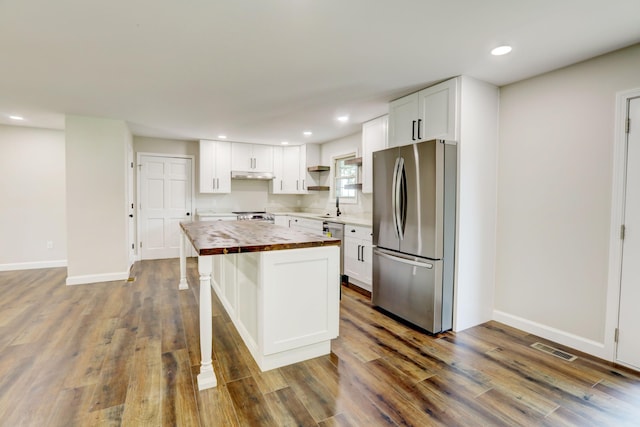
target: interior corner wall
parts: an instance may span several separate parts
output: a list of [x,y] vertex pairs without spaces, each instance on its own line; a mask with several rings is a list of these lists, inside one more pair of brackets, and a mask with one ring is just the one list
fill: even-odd
[[497,182],[498,118],[499,112],[499,90],[496,86],[465,76],[460,77],[460,134],[458,146],[458,229],[456,239],[456,286],[454,294],[454,331],[460,331],[492,319],[494,303]]
[[68,270],[67,285],[122,280],[128,278],[128,252],[127,247],[128,219],[126,183],[127,149],[132,137],[126,123],[118,120],[76,116],[68,115],[66,119],[66,183],[67,205],[67,260]]
[[606,323],[611,201],[615,128],[616,92],[640,88],[640,45],[636,45],[594,59],[501,88],[498,193],[495,307],[494,318],[601,357]]
[[14,126],[0,125],[0,182],[0,199],[2,203],[0,210],[0,270],[57,267],[66,265],[65,174],[65,142],[64,131]]

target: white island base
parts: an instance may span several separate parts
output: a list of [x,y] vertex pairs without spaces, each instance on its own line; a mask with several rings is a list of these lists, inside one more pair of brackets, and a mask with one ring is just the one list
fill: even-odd
[[[340,247],[333,245],[279,250],[198,256],[198,268],[200,279],[200,328],[201,366],[198,381],[199,390],[217,386],[217,382],[212,363],[212,323],[211,288],[213,288],[260,369],[265,371],[331,353],[331,339],[338,337],[340,285],[339,268]],[[179,289],[187,289],[185,251],[187,237],[183,232],[181,241],[180,278]]]
[[339,247],[333,246],[213,256],[212,286],[260,369],[265,371],[331,353],[331,339],[338,337],[339,313]]

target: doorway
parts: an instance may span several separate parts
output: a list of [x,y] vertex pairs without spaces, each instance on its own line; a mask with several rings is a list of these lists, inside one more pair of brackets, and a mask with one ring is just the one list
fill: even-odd
[[175,258],[179,257],[179,244],[180,240],[179,221],[191,221],[193,209],[193,157],[138,153],[138,240],[141,260],[152,259]]
[[622,258],[620,276],[620,288],[616,356],[616,361],[620,363],[640,370],[640,312],[637,308],[640,303],[640,97],[627,99],[626,161],[624,184],[623,220],[621,229],[622,247]]

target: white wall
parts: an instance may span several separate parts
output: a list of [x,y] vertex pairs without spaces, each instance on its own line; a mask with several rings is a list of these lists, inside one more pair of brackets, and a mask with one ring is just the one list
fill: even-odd
[[[66,265],[65,177],[65,143],[63,131],[0,125],[0,199],[2,203],[0,210],[0,270],[53,267]],[[52,241],[53,248],[47,249],[47,241]]]
[[199,141],[172,140],[134,136],[134,152],[142,152],[162,154],[191,155],[195,157],[195,205],[196,209],[210,209],[221,212],[256,210],[289,211],[297,209],[301,206],[301,198],[307,196],[289,195],[276,195],[270,194],[268,181],[231,180],[231,194],[200,194],[198,190],[199,186],[198,180],[199,174]]
[[454,295],[454,330],[459,331],[492,320],[494,304],[496,225],[498,126],[499,104],[499,91],[497,87],[462,75],[460,79],[459,110],[458,175],[459,179],[458,218],[456,257],[456,285]]
[[[331,186],[331,191],[320,191],[303,197],[303,207],[307,210],[323,214],[326,213],[335,213],[336,209],[335,204],[335,195],[333,191],[333,158],[351,154],[361,155],[362,135],[361,131],[357,133],[341,138],[323,143],[320,148],[320,164],[326,166],[330,166],[331,170],[327,172],[315,173],[319,178],[319,185]],[[350,215],[371,215],[372,209],[372,194],[363,194],[358,190],[358,204],[352,204],[341,203],[340,209],[343,214]]]
[[606,356],[602,350],[605,331],[611,202],[612,198],[612,162],[614,142],[616,92],[640,87],[640,44],[531,79],[501,88],[497,249],[495,301],[496,318],[526,330],[540,334],[596,355]]
[[131,143],[131,135],[125,121],[75,116],[67,116],[65,121],[66,135],[66,168],[68,271],[67,284],[76,284],[127,279],[129,271],[127,241],[128,223],[126,172],[128,147]]

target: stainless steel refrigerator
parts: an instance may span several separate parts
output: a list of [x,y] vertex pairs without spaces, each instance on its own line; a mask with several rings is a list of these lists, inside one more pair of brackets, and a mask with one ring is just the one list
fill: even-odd
[[457,146],[455,142],[434,140],[373,152],[373,284],[372,300],[373,304],[432,333],[438,333],[452,328],[455,248],[457,156]]

